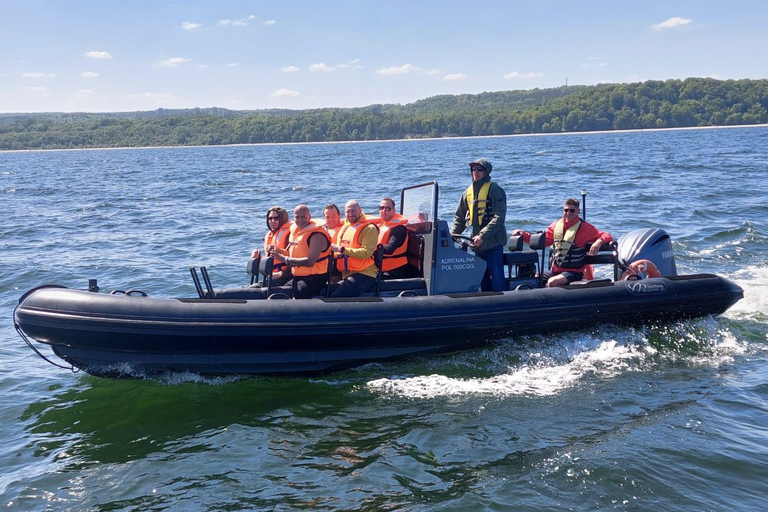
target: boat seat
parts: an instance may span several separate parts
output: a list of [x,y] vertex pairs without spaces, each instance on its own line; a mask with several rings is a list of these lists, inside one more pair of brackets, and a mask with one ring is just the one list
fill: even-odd
[[[415,277],[423,277],[424,244],[424,237],[417,230],[409,233],[406,255],[410,272]],[[412,225],[408,225],[409,231]],[[432,224],[430,223],[419,223],[422,224]]]
[[426,291],[426,281],[422,278],[403,278],[401,279],[390,279],[381,281],[379,288],[379,292],[404,291],[417,291],[422,290]]

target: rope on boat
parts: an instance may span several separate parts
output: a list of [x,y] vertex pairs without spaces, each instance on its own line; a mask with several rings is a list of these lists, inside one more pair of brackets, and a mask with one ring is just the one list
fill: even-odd
[[[44,360],[52,365],[63,369],[67,369],[75,373],[81,372],[80,370],[72,365],[68,366],[62,365],[55,362],[50,359],[44,355],[31,343],[27,337],[23,332],[20,327],[18,323],[14,321],[14,326],[17,332],[27,345],[40,357]],[[20,304],[20,303],[14,308],[13,317],[15,319],[16,310]]]

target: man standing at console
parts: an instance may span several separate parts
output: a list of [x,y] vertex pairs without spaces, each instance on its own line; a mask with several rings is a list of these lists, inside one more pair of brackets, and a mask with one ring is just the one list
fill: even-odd
[[503,267],[503,248],[507,240],[507,234],[505,225],[506,207],[506,193],[497,183],[491,181],[489,176],[492,170],[492,165],[486,158],[480,158],[469,164],[473,182],[462,195],[456,210],[451,234],[459,235],[469,226],[472,231],[471,235],[474,253],[487,262],[487,268],[481,284],[481,291],[502,291],[506,288]]

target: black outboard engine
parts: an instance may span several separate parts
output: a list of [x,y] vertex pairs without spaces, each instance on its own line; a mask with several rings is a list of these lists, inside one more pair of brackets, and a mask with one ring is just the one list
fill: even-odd
[[648,260],[656,266],[661,276],[677,276],[677,271],[671,239],[664,229],[650,228],[634,230],[621,236],[618,241],[618,259],[621,264],[627,267],[640,260]]

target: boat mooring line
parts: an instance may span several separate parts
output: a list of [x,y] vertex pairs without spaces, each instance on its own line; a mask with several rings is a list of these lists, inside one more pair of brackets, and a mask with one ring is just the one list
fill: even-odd
[[[52,365],[63,369],[67,369],[75,373],[79,373],[81,370],[77,368],[72,365],[68,367],[57,363],[51,360],[44,355],[34,346],[31,343],[21,329],[19,324],[14,321],[14,326],[17,332],[27,345],[40,357],[44,360]],[[16,310],[20,304],[16,304],[18,305],[14,309],[13,316],[14,320],[16,315]]]

